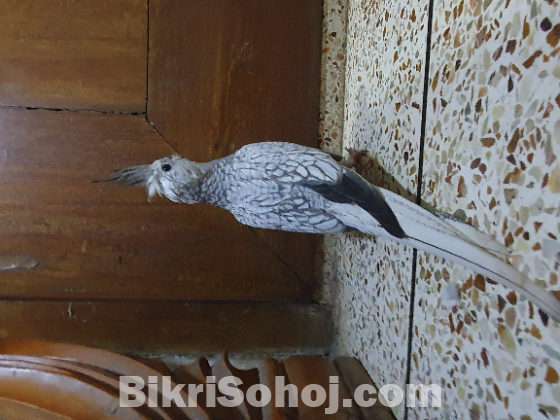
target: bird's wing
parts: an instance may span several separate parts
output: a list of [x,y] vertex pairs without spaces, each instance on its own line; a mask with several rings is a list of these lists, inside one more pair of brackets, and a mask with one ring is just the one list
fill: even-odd
[[239,222],[248,226],[259,228],[308,233],[334,233],[343,232],[349,230],[343,223],[330,214],[320,209],[309,208],[307,209],[297,209],[269,212],[257,211],[263,209],[255,209],[254,206],[237,206],[229,210]]
[[327,183],[316,185],[308,185],[307,187],[317,192],[330,201],[338,203],[352,203],[357,205],[372,215],[383,228],[392,235],[398,238],[403,238],[405,234],[393,211],[378,188],[370,183],[353,171],[346,168],[342,168],[343,174],[339,182],[331,184]]
[[235,153],[231,163],[237,175],[246,177],[250,179],[267,179],[282,183],[298,184],[306,187],[318,193],[330,201],[340,203],[352,203],[358,205],[374,217],[384,229],[392,235],[400,238],[404,237],[404,233],[397,219],[378,188],[372,185],[359,175],[337,163],[331,156],[319,150],[291,143],[273,142],[267,142],[247,145]]
[[291,143],[275,142],[264,142],[247,145],[234,153],[232,163],[237,171],[253,179],[271,179],[283,183],[300,183],[313,184],[336,183],[342,178],[342,167],[327,154],[319,150]]

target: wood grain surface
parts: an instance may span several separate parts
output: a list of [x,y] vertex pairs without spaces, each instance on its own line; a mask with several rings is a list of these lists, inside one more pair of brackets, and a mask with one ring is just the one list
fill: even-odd
[[0,298],[141,299],[266,300],[307,299],[312,295],[309,287],[252,232],[240,224],[226,211],[207,205],[180,205],[160,198],[148,204],[143,188],[117,188],[107,184],[91,184],[92,180],[107,177],[112,169],[150,162],[173,151],[141,116],[67,112],[14,110],[0,110],[0,238],[0,254],[29,254],[40,262],[34,269],[1,271]]
[[192,160],[205,161],[226,155],[251,142],[282,140],[313,146],[317,145],[322,1],[273,0],[269,2],[210,0],[204,2],[173,0],[0,0],[0,254],[7,261],[38,261],[32,269],[0,270],[0,338],[33,338],[74,342],[123,352],[174,354],[188,352],[246,351],[325,351],[330,341],[329,309],[310,304],[316,284],[315,259],[320,236],[256,230],[241,225],[226,211],[207,205],[180,205],[158,197],[148,203],[143,188],[124,189],[90,181],[106,178],[111,170],[146,163],[178,151]]
[[[236,1],[210,0],[203,2],[189,2],[178,0],[155,0],[150,2],[150,26],[148,119],[175,149],[187,159],[205,161],[228,155],[246,144],[263,141],[289,141],[312,147],[317,146],[319,103],[322,1],[318,0],[301,2],[296,0],[277,0],[262,2],[251,0]],[[254,230],[264,244],[312,289],[316,283],[315,258],[320,240],[319,236],[260,230]]]
[[227,350],[236,351],[292,352],[304,349],[308,352],[324,353],[330,344],[331,327],[330,312],[327,307],[311,304],[287,303],[186,302],[174,301],[65,302],[53,301],[31,302],[27,301],[1,301],[0,306],[0,338],[31,339],[62,341],[102,348],[123,353],[162,354],[217,353]]
[[322,1],[274,0],[263,2],[255,0],[228,1],[224,0],[191,1],[175,0],[151,0],[150,10],[148,118],[177,151],[192,160],[206,160],[225,156],[246,144],[261,141],[290,141],[311,146],[317,146],[320,75]]
[[146,0],[0,0],[0,98],[0,105],[65,109],[81,109],[126,112],[144,112],[146,99],[147,10]]

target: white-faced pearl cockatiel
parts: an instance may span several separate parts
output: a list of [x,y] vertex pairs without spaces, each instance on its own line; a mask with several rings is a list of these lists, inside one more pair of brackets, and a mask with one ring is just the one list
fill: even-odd
[[253,227],[288,231],[318,233],[334,233],[354,230],[391,239],[406,245],[440,256],[469,268],[524,295],[555,319],[560,321],[560,303],[551,292],[533,282],[506,262],[509,250],[488,235],[446,214],[431,212],[389,191],[372,185],[355,172],[339,164],[331,156],[316,149],[284,142],[267,142],[247,145],[230,156],[205,163],[193,162],[177,156],[166,157],[149,164],[114,171],[109,180],[125,184],[145,186],[150,198],[156,194],[163,195],[172,201],[186,203],[210,203],[230,211],[240,223]]

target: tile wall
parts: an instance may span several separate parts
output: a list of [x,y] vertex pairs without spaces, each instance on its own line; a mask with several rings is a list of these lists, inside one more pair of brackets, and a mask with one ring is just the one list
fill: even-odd
[[[560,90],[560,6],[557,1],[497,0],[402,0],[388,1],[326,0],[322,141],[326,150],[342,152],[348,148],[368,151],[355,168],[370,181],[416,200],[419,181],[422,201],[436,209],[456,215],[508,245],[512,251],[511,263],[534,280],[560,291]],[[350,354],[358,356],[378,384],[437,383],[444,389],[441,409],[395,407],[397,419],[535,419],[560,418],[560,327],[522,297],[463,268],[431,256],[388,241],[353,233],[327,237],[325,272],[335,309],[335,354]],[[413,268],[417,271],[412,320],[409,315],[413,284]],[[454,289],[459,291],[458,303],[445,299]],[[423,114],[425,118],[425,137],[422,131]],[[429,26],[429,10],[434,14]]]

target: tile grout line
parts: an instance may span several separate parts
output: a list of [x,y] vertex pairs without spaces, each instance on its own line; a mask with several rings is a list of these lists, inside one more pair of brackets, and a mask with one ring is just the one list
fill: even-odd
[[[422,106],[420,137],[419,158],[418,179],[416,195],[416,204],[421,205],[421,200],[423,177],[424,151],[428,106],[428,96],[430,76],[430,68],[432,33],[432,28],[434,8],[434,0],[428,0],[427,32],[426,39],[425,67]],[[413,253],[411,280],[409,315],[409,324],[407,354],[405,381],[405,402],[407,398],[406,394],[407,390],[406,385],[410,383],[411,378],[412,358],[412,347],[414,336],[414,315],[417,279],[418,257],[418,251],[414,248]],[[404,420],[408,420],[409,416],[409,408],[405,404]]]

